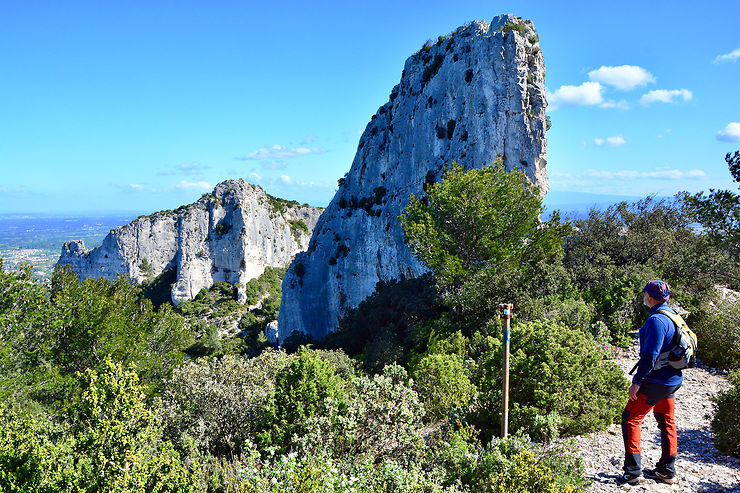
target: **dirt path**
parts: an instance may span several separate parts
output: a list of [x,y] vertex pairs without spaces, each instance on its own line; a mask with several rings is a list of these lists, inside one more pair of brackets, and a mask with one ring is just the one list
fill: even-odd
[[[710,398],[720,390],[728,387],[725,377],[705,367],[684,370],[684,384],[676,395],[676,418],[678,430],[678,455],[676,466],[679,482],[673,486],[648,480],[637,486],[618,486],[614,479],[622,473],[623,445],[620,425],[615,425],[606,431],[583,436],[577,438],[584,461],[587,477],[593,481],[591,492],[618,492],[622,491],[645,492],[740,492],[740,460],[719,454],[714,447],[711,421],[713,406]],[[652,468],[660,456],[660,435],[652,415],[648,415],[642,425],[642,443],[643,467]],[[626,373],[637,359],[636,352],[633,348],[629,354],[617,361]]]

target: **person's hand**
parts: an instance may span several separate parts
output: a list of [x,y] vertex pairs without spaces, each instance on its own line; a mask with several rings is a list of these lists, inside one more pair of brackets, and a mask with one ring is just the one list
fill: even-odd
[[637,394],[641,386],[640,384],[634,383],[630,386],[628,393],[629,393],[629,401],[633,401],[637,399]]

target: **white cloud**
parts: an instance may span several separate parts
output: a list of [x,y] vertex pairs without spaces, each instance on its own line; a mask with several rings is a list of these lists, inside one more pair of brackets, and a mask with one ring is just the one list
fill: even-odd
[[673,103],[677,102],[677,99],[683,99],[683,101],[688,101],[692,99],[693,95],[691,91],[686,89],[667,90],[662,89],[650,91],[642,96],[639,102],[646,105],[657,102],[668,103]]
[[600,104],[599,105],[600,108],[609,109],[615,108],[616,109],[626,110],[630,109],[630,104],[624,99],[617,101],[611,100],[607,100]]
[[606,139],[600,138],[595,138],[594,143],[598,146],[606,145],[614,147],[618,147],[626,144],[626,141],[621,134],[620,135],[604,138]]
[[603,95],[604,86],[597,82],[585,82],[578,86],[564,85],[552,93],[547,93],[547,99],[551,109],[556,109],[559,107],[596,105],[604,102]]
[[207,166],[204,166],[197,162],[192,163],[187,163],[177,166],[177,170],[181,173],[187,175],[195,175],[200,174],[203,170],[211,168]]
[[27,192],[24,188],[20,187],[10,189],[6,187],[0,187],[0,193],[4,194],[13,195],[23,195],[27,194]]
[[575,177],[570,173],[555,171],[549,171],[547,174],[548,180],[553,179],[557,180],[564,179],[572,179]]
[[261,163],[261,165],[262,169],[277,170],[281,170],[286,168],[286,164],[281,161],[266,161]]
[[728,61],[734,62],[740,59],[740,47],[727,54],[719,55],[714,59],[714,63],[719,63],[723,62]]
[[258,174],[255,172],[253,172],[248,175],[249,179],[254,181],[259,182],[262,180],[262,177]]
[[279,178],[282,183],[286,185],[292,185],[293,183],[293,181],[291,177],[283,174]]
[[701,179],[707,177],[704,171],[697,169],[685,171],[667,168],[656,168],[651,171],[621,170],[616,171],[594,170],[585,170],[584,175],[588,177],[593,178],[612,180],[626,180],[649,179],[662,179],[679,180],[689,178],[697,178]]
[[307,182],[299,182],[301,187],[317,188],[324,189],[336,189],[336,182],[331,183],[323,182],[316,182],[311,181]]
[[736,122],[731,122],[726,126],[724,130],[719,131],[716,136],[717,140],[725,142],[740,142],[740,123]]
[[203,181],[195,182],[189,182],[184,180],[174,186],[174,188],[179,189],[194,189],[211,190],[213,187],[208,183]]
[[654,83],[655,79],[653,75],[642,67],[629,65],[624,65],[620,66],[603,66],[588,73],[590,80],[599,83],[611,86],[623,91],[627,91],[639,86],[643,86],[649,83]]
[[128,184],[113,184],[111,185],[123,192],[130,192],[132,191],[137,192],[150,191],[150,192],[155,190],[151,188],[140,184],[134,183]]
[[319,148],[297,147],[289,147],[277,145],[267,147],[263,147],[252,152],[243,157],[235,158],[241,160],[272,160],[292,158],[313,154],[318,154],[322,152]]
[[167,170],[161,171],[156,174],[159,176],[170,176],[178,174],[190,176],[197,175],[201,174],[202,171],[211,168],[209,166],[205,166],[197,162],[191,163],[186,163],[176,166],[174,170]]
[[317,137],[315,135],[309,134],[311,135],[307,135],[304,140],[301,144],[307,145],[311,145],[313,142],[317,140]]

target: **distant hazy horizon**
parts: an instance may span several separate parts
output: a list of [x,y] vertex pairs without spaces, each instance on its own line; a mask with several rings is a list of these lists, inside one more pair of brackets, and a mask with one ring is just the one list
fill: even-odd
[[[638,196],[607,194],[601,194],[582,192],[564,192],[555,190],[548,193],[543,200],[543,206],[549,210],[559,209],[564,210],[570,207],[577,209],[589,208],[593,206],[599,208],[623,201],[631,202],[644,198],[644,196]],[[132,220],[141,215],[148,215],[163,209],[155,210],[97,210],[45,211],[41,210],[21,211],[16,212],[0,210],[0,219],[28,217],[30,219],[38,219],[46,217],[59,219],[66,218],[94,218],[131,217]],[[188,205],[180,203],[172,203],[168,209],[173,210],[182,205]],[[329,202],[321,204],[309,204],[313,206],[326,207]],[[289,196],[279,197],[288,200],[297,200]]]

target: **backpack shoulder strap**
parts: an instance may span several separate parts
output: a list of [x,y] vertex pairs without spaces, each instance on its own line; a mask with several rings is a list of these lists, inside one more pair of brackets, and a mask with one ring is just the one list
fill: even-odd
[[660,313],[668,317],[673,323],[675,327],[675,331],[674,336],[672,340],[672,344],[675,345],[678,341],[680,337],[681,333],[681,327],[686,326],[686,324],[682,317],[677,313],[671,310],[664,309],[660,309],[655,313]]
[[656,313],[660,313],[666,316],[670,319],[677,325],[681,325],[685,324],[685,323],[682,317],[677,313],[671,310],[665,309],[661,309],[656,312]]

